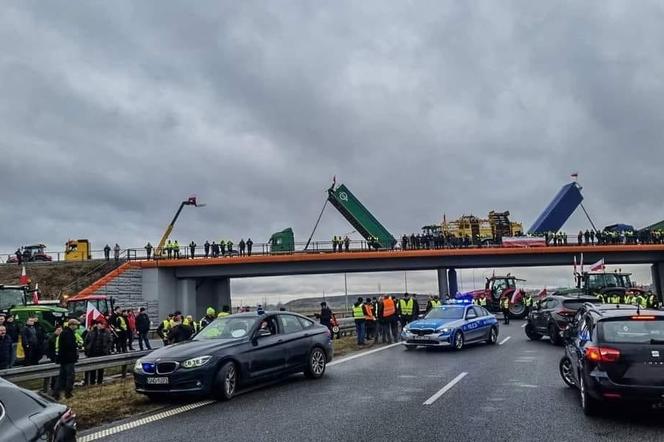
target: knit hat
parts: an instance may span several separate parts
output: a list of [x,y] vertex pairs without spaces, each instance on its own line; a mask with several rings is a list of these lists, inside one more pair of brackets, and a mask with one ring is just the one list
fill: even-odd
[[206,314],[209,316],[214,316],[215,314],[215,309],[211,307],[208,307],[206,311]]

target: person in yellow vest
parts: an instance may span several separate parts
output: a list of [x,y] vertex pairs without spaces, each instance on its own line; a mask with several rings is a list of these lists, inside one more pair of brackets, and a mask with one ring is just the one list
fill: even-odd
[[117,334],[116,345],[116,351],[119,353],[127,353],[127,338],[128,328],[126,316],[126,310],[121,310],[117,307],[115,315],[115,322],[114,326]]
[[374,340],[374,342],[377,342],[378,338],[376,327],[376,319],[374,313],[373,305],[370,298],[366,297],[363,307],[364,309],[365,324],[366,332],[366,339],[369,341]]
[[365,315],[363,305],[363,298],[359,297],[357,301],[354,305],[352,309],[353,317],[355,323],[357,340],[357,345],[365,345],[365,325],[366,327]]
[[184,320],[183,323],[184,325],[189,326],[192,330],[192,335],[198,333],[200,330],[200,323],[194,320],[193,319],[192,315],[187,315]]
[[175,259],[179,259],[180,255],[180,248],[179,244],[177,240],[175,240],[172,245],[173,252],[173,256]]
[[486,308],[487,304],[487,299],[485,294],[483,293],[477,298],[478,300],[478,305]]
[[168,259],[172,258],[172,254],[173,250],[171,241],[170,238],[165,246],[165,247],[167,254]]
[[218,317],[221,318],[226,317],[231,315],[230,311],[230,307],[228,305],[224,305],[221,312],[219,312]]
[[634,304],[639,306],[641,308],[647,308],[647,299],[645,295],[640,293],[634,297]]
[[171,323],[174,315],[170,313],[167,318],[162,321],[158,327],[156,331],[158,335],[163,341],[164,345],[168,345],[168,341],[167,337],[171,327]]
[[212,322],[216,317],[216,312],[214,308],[212,307],[208,307],[206,311],[206,315],[200,320],[200,328],[202,329],[204,328]]
[[647,302],[648,308],[658,308],[658,304],[659,304],[657,296],[653,293],[649,293],[647,296]]
[[527,317],[532,309],[532,308],[534,300],[530,294],[526,292],[524,295],[523,299],[523,303],[525,308],[525,314]]
[[505,325],[509,325],[510,321],[509,302],[509,298],[507,295],[503,295],[500,299],[500,307],[504,317],[504,323]]
[[439,298],[439,296],[435,295],[437,296],[433,296],[427,303],[426,310],[427,314],[431,309],[436,308],[441,306],[442,304]]
[[610,303],[615,304],[620,304],[621,300],[621,296],[617,293],[613,293],[615,294],[610,295]]
[[624,298],[624,304],[633,304],[634,302],[634,295],[628,292],[626,292]]
[[401,327],[404,328],[408,323],[412,321],[413,317],[413,301],[410,297],[410,293],[405,293],[403,298],[399,300],[399,308]]

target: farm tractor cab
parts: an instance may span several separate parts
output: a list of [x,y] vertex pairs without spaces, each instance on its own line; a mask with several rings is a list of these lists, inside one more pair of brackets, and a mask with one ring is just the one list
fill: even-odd
[[90,303],[103,315],[105,319],[108,319],[112,313],[114,308],[114,298],[103,295],[75,295],[66,299],[67,311],[69,317],[84,321],[88,303]]
[[611,294],[617,294],[623,297],[627,291],[637,294],[644,291],[635,287],[631,280],[631,273],[624,273],[620,271],[614,272],[584,272],[581,274],[576,274],[576,287],[584,290],[588,296],[593,296]]
[[47,304],[36,304],[32,303],[32,297],[34,290],[30,289],[28,285],[0,285],[0,312],[7,314],[11,314],[15,317],[18,324],[24,324],[29,317],[36,317],[48,335],[54,331],[56,323],[62,324],[67,317],[67,311],[63,308]]
[[457,295],[456,299],[466,299],[471,300],[479,299],[483,294],[487,300],[486,308],[492,312],[500,312],[500,299],[505,294],[510,300],[510,314],[512,318],[523,318],[526,314],[525,306],[522,299],[524,293],[521,289],[517,288],[517,284],[525,281],[509,274],[502,276],[493,276],[486,279],[485,288]]

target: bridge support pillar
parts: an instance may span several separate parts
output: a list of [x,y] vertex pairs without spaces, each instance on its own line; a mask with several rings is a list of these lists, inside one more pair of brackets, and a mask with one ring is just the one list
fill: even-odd
[[449,295],[449,288],[447,274],[447,268],[438,268],[437,271],[438,286],[439,292],[439,296],[441,300],[446,299]]
[[162,320],[169,314],[177,310],[176,299],[177,286],[174,269],[170,268],[147,268],[143,269],[142,282],[142,291],[143,299],[148,308],[148,313],[155,323]]
[[206,309],[211,306],[217,311],[219,312],[225,304],[231,307],[231,301],[230,278],[221,278],[219,279],[204,279],[199,282],[197,293],[196,306],[195,310],[198,318],[203,317],[206,313]]
[[664,299],[664,286],[663,288],[664,280],[664,263],[660,262],[658,263],[654,263],[651,267],[651,271],[653,286],[654,284],[656,294],[661,303]]
[[455,297],[458,291],[457,274],[456,270],[452,268],[450,268],[447,272],[449,292],[451,299]]
[[184,315],[192,314],[197,316],[194,317],[198,319],[198,313],[196,309],[197,298],[196,279],[178,279],[176,282],[176,310],[179,310]]

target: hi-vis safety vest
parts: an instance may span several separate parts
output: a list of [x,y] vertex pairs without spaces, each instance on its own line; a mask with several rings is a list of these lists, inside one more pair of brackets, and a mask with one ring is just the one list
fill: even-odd
[[406,300],[402,298],[399,302],[401,311],[402,314],[407,315],[412,315],[413,309],[413,300],[411,299]]
[[125,320],[122,316],[118,316],[118,326],[120,330],[125,331],[127,330],[127,325]]
[[372,321],[376,320],[375,319],[373,312],[373,306],[370,304],[365,304],[364,307],[364,314],[365,320]]
[[533,304],[533,298],[529,296],[528,297],[524,297],[524,303],[526,307],[531,307]]
[[431,305],[434,309],[435,307],[439,307],[441,306],[441,302],[439,301],[433,300],[432,302],[431,300]]
[[390,298],[386,298],[383,302],[383,317],[387,317],[393,315],[395,312],[395,306],[394,301]]
[[222,312],[224,311],[220,312],[219,313],[217,317],[222,318],[220,317],[225,317],[230,316],[230,313],[226,312]]
[[364,319],[364,311],[361,304],[358,306],[354,306],[352,310],[353,312],[353,316],[355,320]]
[[479,300],[478,304],[483,307],[487,305],[487,301],[486,297],[481,297],[477,299]]
[[163,326],[163,330],[165,331],[168,331],[170,329],[171,325],[170,320],[166,319],[162,321]]
[[618,304],[620,303],[620,296],[618,295],[612,295],[610,299],[611,301],[611,303]]
[[509,307],[509,299],[507,298],[503,298],[500,302],[500,304],[501,308],[506,309],[510,308]]

